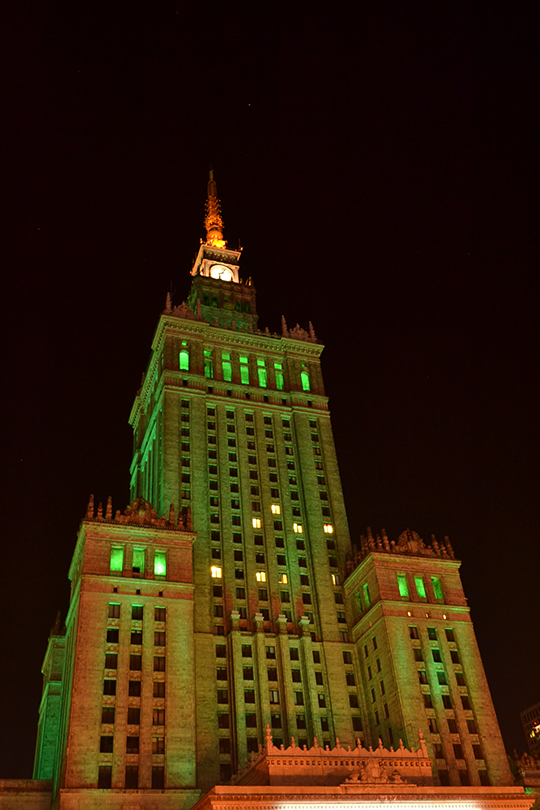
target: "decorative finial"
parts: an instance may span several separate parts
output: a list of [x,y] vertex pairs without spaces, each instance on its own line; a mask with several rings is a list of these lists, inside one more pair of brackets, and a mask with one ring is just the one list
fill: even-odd
[[310,338],[314,341],[316,341],[316,333],[315,333],[313,325],[311,321],[309,321],[309,326],[308,326]]
[[289,332],[288,330],[286,321],[284,316],[282,315],[281,319],[282,335],[283,337],[287,337],[289,336]]
[[94,509],[94,498],[93,494],[91,494],[88,502],[86,518],[89,519],[93,519],[95,514]]
[[172,310],[172,304],[170,292],[167,292],[166,301],[165,313],[169,314]]
[[111,521],[112,517],[112,498],[110,495],[108,498],[106,510],[106,519]]
[[175,513],[174,506],[171,502],[170,506],[169,515],[169,523],[172,525],[176,524],[175,523]]
[[220,248],[226,247],[226,242],[223,238],[223,221],[221,213],[220,202],[217,196],[217,186],[213,174],[212,168],[209,173],[209,179],[207,189],[207,194],[205,224],[207,234],[206,241],[207,245]]

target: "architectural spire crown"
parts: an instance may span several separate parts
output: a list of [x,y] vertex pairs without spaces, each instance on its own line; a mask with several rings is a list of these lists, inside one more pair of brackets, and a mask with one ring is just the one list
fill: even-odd
[[224,227],[221,212],[220,202],[217,196],[217,186],[213,174],[212,168],[209,173],[209,179],[207,187],[206,216],[205,214],[206,242],[207,245],[220,248],[226,247],[226,242],[223,238],[223,231]]

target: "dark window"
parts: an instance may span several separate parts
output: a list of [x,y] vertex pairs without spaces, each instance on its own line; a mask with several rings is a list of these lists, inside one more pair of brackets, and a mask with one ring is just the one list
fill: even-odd
[[[361,718],[359,717],[353,717],[352,719],[353,723],[353,727],[354,731],[362,731],[362,725]],[[325,730],[323,727],[323,731]]]
[[142,667],[142,655],[131,654],[130,657],[130,670],[135,671],[141,671]]
[[245,703],[255,703],[255,694],[254,690],[244,690],[244,699]]
[[164,622],[166,621],[166,608],[156,607],[155,610],[155,621]]
[[143,606],[133,605],[132,606],[132,620],[142,620],[143,618]]
[[430,694],[424,694],[423,696],[425,709],[426,708],[432,709],[433,705],[432,698]]
[[154,671],[158,671],[163,672],[165,671],[165,656],[154,656]]
[[245,716],[245,721],[246,727],[251,728],[256,727],[257,725],[256,718],[256,714],[254,713],[246,713]]
[[219,754],[229,754],[231,751],[231,744],[229,738],[219,738]]
[[291,647],[290,650],[290,659],[293,660],[299,660],[299,651],[297,647]]
[[464,710],[471,710],[471,705],[469,697],[465,695],[462,695],[461,698],[462,705]]
[[294,701],[295,705],[304,705],[304,699],[303,692],[297,691],[293,692],[294,697]]
[[154,646],[165,646],[166,640],[166,635],[164,631],[155,631],[154,634]]
[[342,654],[343,654],[343,660],[345,664],[352,664],[352,655],[350,651],[348,651],[344,650]]
[[98,788],[102,788],[107,789],[111,788],[112,780],[112,766],[99,766],[98,775]]
[[474,719],[467,719],[467,727],[470,734],[477,734],[477,728],[476,723]]
[[457,651],[453,650],[450,651],[451,659],[453,664],[460,664],[460,661],[459,656]]
[[221,728],[229,728],[229,714],[227,713],[218,713],[218,727]]
[[117,628],[107,629],[107,643],[118,643],[119,639],[119,631]]
[[226,689],[218,689],[217,692],[217,700],[218,704],[227,704],[228,702],[228,690]]
[[315,650],[314,652],[313,650],[313,657],[314,663],[318,664],[319,663],[321,662],[320,656],[320,652]]
[[415,661],[419,662],[423,662],[423,657],[421,649],[417,648],[414,648],[413,652]]
[[299,669],[292,669],[291,673],[293,682],[301,682],[301,673]]
[[137,697],[141,695],[141,681],[137,680],[130,680],[128,688],[128,695]]
[[351,708],[357,708],[359,707],[357,695],[351,694],[349,696],[349,704]]
[[104,679],[104,685],[103,694],[108,695],[116,695],[116,680],[110,679]]
[[419,638],[417,626],[409,626],[409,634],[411,639],[417,639]]
[[275,648],[274,646],[266,646],[266,658],[269,659],[276,659]]
[[445,632],[446,638],[448,642],[455,642],[454,632],[452,628],[445,628]]
[[267,669],[268,676],[268,680],[271,681],[277,681],[277,668],[271,667]]
[[355,686],[355,677],[353,672],[346,672],[346,682],[348,686]]
[[106,653],[105,658],[105,669],[117,669],[117,661],[118,657],[116,653]]
[[242,648],[242,657],[246,657],[251,658],[252,656],[252,649],[251,645],[244,645],[243,643]]
[[113,741],[114,739],[112,735],[110,736],[102,735],[100,741],[100,753],[113,753]]
[[115,720],[115,707],[104,706],[102,709],[102,718],[101,722],[104,724],[114,724]]
[[447,681],[446,674],[443,672],[438,671],[440,672],[437,672],[437,678],[439,685],[447,685]]
[[127,721],[128,725],[140,725],[140,708],[136,707],[129,707],[128,710]]
[[451,699],[449,695],[442,695],[443,705],[445,709],[451,709],[452,707]]
[[440,650],[436,649],[432,649],[432,654],[434,662],[438,663],[442,663],[442,659],[441,655]]
[[131,635],[130,642],[133,645],[141,645],[142,643],[142,631],[138,630],[134,630],[136,631],[131,631]]
[[216,645],[216,657],[220,657],[225,658],[226,656],[226,649],[225,645]]
[[448,718],[447,723],[448,721],[448,726],[449,732],[453,734],[458,733],[458,729],[456,720],[453,718]]
[[428,639],[436,641],[437,640],[437,636],[436,629],[432,627],[428,627],[427,629]]
[[157,681],[153,683],[153,697],[164,698],[165,696],[165,681]]
[[163,709],[153,708],[153,725],[156,726],[156,725],[160,726],[165,724],[165,710]]
[[126,753],[131,754],[139,754],[139,736],[128,736],[126,740]]
[[164,789],[165,785],[164,776],[164,766],[152,766],[152,789]]

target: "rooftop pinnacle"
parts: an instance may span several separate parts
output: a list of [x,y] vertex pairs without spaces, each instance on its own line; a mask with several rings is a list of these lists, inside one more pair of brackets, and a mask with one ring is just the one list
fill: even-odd
[[209,179],[207,189],[207,194],[205,224],[207,234],[206,241],[207,245],[221,248],[226,247],[226,242],[223,238],[223,220],[221,215],[220,202],[217,196],[217,186],[213,174],[212,168],[209,173]]

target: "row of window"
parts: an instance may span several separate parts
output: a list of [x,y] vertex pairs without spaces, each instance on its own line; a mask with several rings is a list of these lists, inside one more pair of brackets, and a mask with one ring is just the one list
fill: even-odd
[[[128,735],[126,739],[126,754],[140,754],[140,736]],[[114,747],[114,737],[111,735],[101,735],[100,742],[100,753],[113,753]],[[165,742],[164,737],[152,737],[152,754],[164,754],[165,750]],[[163,723],[157,723],[154,725],[163,725]]]
[[[126,765],[125,770],[124,788],[139,788],[139,769],[137,765]],[[112,766],[106,765],[100,765],[98,773],[98,788],[109,789],[112,787]],[[165,774],[163,766],[152,766],[151,777],[151,785],[152,789],[164,789],[165,785]]]
[[[108,628],[107,633],[106,640],[108,644],[119,644],[119,628]],[[131,630],[130,643],[132,645],[142,645],[142,630]],[[165,640],[166,636],[165,631],[154,631],[154,646],[165,646]]]
[[[221,356],[221,368],[223,381],[232,383],[233,371],[231,353],[222,351]],[[257,384],[262,388],[268,388],[268,373],[265,358],[256,358]],[[239,355],[239,364],[240,384],[250,385],[250,372],[248,355]],[[204,374],[207,379],[214,379],[214,364],[215,360],[214,351],[210,349],[204,349]],[[190,356],[186,341],[182,341],[182,348],[179,353],[179,371],[190,371]],[[276,390],[284,390],[284,376],[283,363],[274,361],[273,366]],[[307,368],[303,363],[300,375],[302,390],[306,392],[310,391],[310,380]]]
[[[143,605],[132,604],[131,607],[131,619],[135,621],[143,621],[144,609]],[[118,603],[109,603],[108,608],[108,618],[120,618],[121,605]],[[157,622],[166,622],[166,607],[156,607],[154,609],[154,620]]]
[[[124,569],[125,546],[112,546],[110,556],[110,573],[122,574]],[[146,549],[134,547],[132,555],[132,575],[144,575],[146,570],[145,563]],[[167,570],[167,555],[166,551],[158,550],[153,550],[153,566],[154,576],[159,577],[165,577]]]
[[[409,580],[409,576],[405,573],[397,573],[397,580],[399,593],[402,599],[406,600],[410,599]],[[413,579],[416,592],[419,599],[426,600],[428,599],[424,577],[420,575],[414,575]],[[443,601],[444,597],[440,578],[435,576],[430,576],[434,596],[436,601]]]

